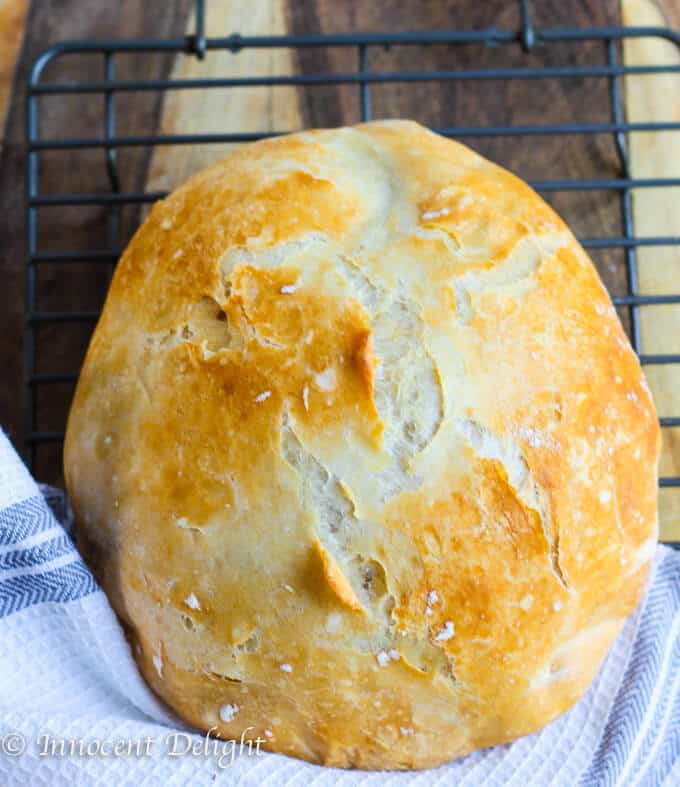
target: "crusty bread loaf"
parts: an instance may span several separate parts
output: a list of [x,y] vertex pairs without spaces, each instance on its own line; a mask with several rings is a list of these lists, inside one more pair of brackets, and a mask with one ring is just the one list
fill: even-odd
[[80,546],[128,631],[140,668],[151,687],[186,720],[227,737],[259,734],[273,750],[332,765],[371,768],[421,768],[535,731],[570,707],[587,688],[624,620],[639,600],[655,545],[659,431],[648,387],[595,269],[564,223],[526,184],[465,148],[411,123],[394,121],[302,134],[251,144],[196,176],[155,207],[122,256],[83,368],[69,421],[65,451],[66,478],[78,521]]

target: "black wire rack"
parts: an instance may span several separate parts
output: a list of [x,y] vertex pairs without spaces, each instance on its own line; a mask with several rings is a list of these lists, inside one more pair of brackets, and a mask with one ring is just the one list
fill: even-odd
[[[37,364],[36,330],[42,325],[80,324],[89,334],[99,311],[47,311],[37,308],[36,279],[40,265],[78,263],[114,266],[118,256],[120,214],[123,206],[149,204],[165,196],[163,192],[125,191],[121,185],[118,153],[125,148],[192,144],[243,143],[298,129],[243,133],[119,136],[116,132],[116,99],[120,94],[195,89],[295,86],[301,89],[324,85],[349,85],[357,88],[361,120],[372,119],[372,86],[387,84],[497,80],[522,80],[579,78],[607,80],[611,115],[608,122],[476,127],[451,126],[433,129],[446,136],[466,140],[473,138],[613,134],[620,169],[617,177],[528,181],[539,193],[603,191],[616,194],[620,204],[622,232],[616,236],[579,238],[585,249],[619,249],[624,254],[628,293],[611,297],[615,305],[627,311],[630,338],[643,366],[680,363],[680,353],[644,354],[641,350],[640,310],[663,304],[680,304],[680,294],[649,295],[638,292],[637,257],[639,247],[680,246],[680,236],[638,237],[633,224],[632,193],[635,189],[680,187],[680,178],[633,178],[627,154],[627,135],[638,132],[680,131],[679,122],[625,122],[620,80],[627,75],[680,73],[680,65],[625,66],[619,60],[619,48],[623,39],[656,37],[680,47],[680,33],[669,28],[629,27],[569,28],[536,29],[528,0],[519,0],[520,24],[517,30],[491,28],[486,30],[312,35],[208,37],[205,28],[205,0],[196,0],[196,33],[182,38],[154,40],[71,41],[54,45],[35,60],[30,75],[26,104],[27,166],[26,220],[27,238],[24,356],[24,428],[27,462],[34,469],[38,447],[63,441],[63,431],[45,431],[36,427],[36,399],[38,392],[56,384],[76,384],[77,369],[40,373]],[[129,54],[178,53],[203,59],[208,51],[227,50],[235,54],[254,48],[286,48],[298,51],[313,48],[344,48],[356,51],[356,70],[343,73],[306,73],[291,75],[230,77],[203,79],[161,79],[129,80],[116,78],[116,59]],[[602,44],[605,64],[471,69],[371,71],[370,53],[377,48],[446,45],[450,47],[473,44],[521,48],[526,53],[560,43],[576,46],[586,43]],[[39,247],[38,221],[40,212],[55,206],[93,206],[102,206],[107,210],[108,236],[106,248],[59,251]],[[39,183],[39,158],[52,150],[103,149],[109,188],[107,192],[42,194]],[[41,102],[50,96],[90,95],[102,100],[103,134],[93,137],[47,137],[40,134]],[[43,75],[49,64],[72,55],[102,59],[103,80],[48,82]],[[661,413],[662,429],[680,428],[680,415]],[[680,476],[661,477],[660,487],[680,487]]]

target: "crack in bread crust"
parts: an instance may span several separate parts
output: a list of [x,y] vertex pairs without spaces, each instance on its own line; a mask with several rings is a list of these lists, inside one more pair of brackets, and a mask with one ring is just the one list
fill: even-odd
[[538,514],[548,548],[548,557],[553,573],[565,590],[568,586],[560,563],[559,546],[559,530],[551,513],[547,496],[531,473],[528,463],[519,446],[510,435],[502,436],[472,420],[462,420],[457,423],[457,429],[479,457],[496,461],[503,469],[511,487],[526,508]]
[[444,417],[443,395],[436,365],[425,346],[420,308],[401,291],[390,292],[370,280],[358,263],[347,257],[340,257],[336,264],[356,297],[370,317],[372,332],[372,348],[377,360],[374,388],[375,402],[385,427],[384,437],[385,447],[393,462],[375,478],[385,501],[405,490],[416,490],[423,482],[411,472],[410,461],[417,454],[423,451],[435,435]]

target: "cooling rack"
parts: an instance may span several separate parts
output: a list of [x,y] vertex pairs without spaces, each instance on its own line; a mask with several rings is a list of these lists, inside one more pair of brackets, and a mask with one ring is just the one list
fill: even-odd
[[[33,470],[40,447],[63,441],[63,430],[49,431],[39,428],[36,417],[36,398],[54,385],[75,385],[77,368],[42,372],[35,331],[50,325],[53,332],[68,324],[80,326],[88,336],[98,316],[98,310],[43,310],[36,301],[36,283],[40,266],[82,264],[112,268],[119,256],[121,211],[127,206],[141,206],[162,198],[165,193],[123,188],[119,154],[127,148],[195,144],[242,143],[298,129],[278,129],[266,132],[168,135],[160,134],[117,135],[117,99],[123,94],[143,95],[177,90],[227,88],[253,89],[269,86],[293,86],[301,90],[326,85],[355,86],[362,120],[372,119],[372,87],[388,84],[415,85],[432,82],[559,79],[604,80],[608,86],[609,116],[608,122],[567,122],[558,124],[469,127],[453,125],[433,129],[443,135],[467,141],[477,138],[586,135],[612,135],[618,159],[619,176],[529,181],[542,195],[558,192],[604,192],[615,195],[620,205],[621,232],[603,237],[578,238],[586,249],[619,249],[625,258],[627,294],[613,294],[614,305],[626,311],[628,334],[643,366],[680,363],[680,353],[646,354],[641,351],[640,311],[666,304],[680,304],[680,294],[650,295],[638,292],[637,250],[642,247],[680,245],[680,236],[637,236],[633,222],[632,195],[635,189],[680,187],[680,178],[636,178],[631,175],[627,146],[628,135],[640,132],[680,132],[679,122],[626,122],[622,100],[622,78],[632,74],[680,73],[678,65],[625,66],[618,53],[623,39],[657,37],[680,47],[680,33],[671,29],[618,27],[539,29],[534,25],[529,0],[519,0],[520,22],[518,29],[312,35],[209,37],[205,28],[205,0],[196,0],[196,33],[182,38],[155,40],[74,41],[57,44],[40,55],[33,64],[27,91],[26,134],[27,138],[26,209],[27,242],[24,355],[24,430],[27,461]],[[180,54],[201,59],[216,49],[238,54],[253,49],[285,48],[299,52],[310,49],[341,48],[356,52],[356,69],[341,73],[307,73],[198,79],[121,79],[116,77],[116,63],[129,54]],[[603,64],[590,65],[573,64],[541,67],[455,68],[444,70],[371,70],[371,52],[379,48],[477,45],[520,48],[527,53],[559,45],[580,46],[586,43],[603,47]],[[43,249],[38,230],[40,215],[56,206],[96,206],[105,210],[108,229],[104,248]],[[101,149],[109,190],[92,192],[41,193],[39,172],[41,157],[56,150]],[[42,103],[51,96],[90,95],[102,112],[102,134],[82,138],[70,128],[66,137],[41,134]],[[103,79],[50,81],[44,77],[48,65],[75,56],[101,59]],[[680,414],[663,413],[659,423],[664,430],[680,427]],[[660,487],[680,487],[679,476],[661,477]]]

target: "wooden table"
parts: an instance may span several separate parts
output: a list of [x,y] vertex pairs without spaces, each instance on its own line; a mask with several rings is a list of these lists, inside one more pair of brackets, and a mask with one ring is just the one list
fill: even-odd
[[[4,222],[0,269],[0,290],[7,304],[0,344],[0,422],[18,446],[22,440],[21,388],[22,384],[23,281],[25,273],[23,95],[30,63],[50,43],[71,38],[178,37],[191,28],[192,0],[166,0],[159,15],[159,4],[127,0],[114,4],[98,0],[39,1],[28,9],[26,38],[14,79],[0,171],[0,213]],[[208,0],[208,29],[212,34],[299,33],[444,29],[518,28],[518,5],[507,0],[410,1],[312,0]],[[430,125],[538,124],[577,119],[594,122],[610,120],[607,81],[577,79],[377,86],[371,91],[375,116],[408,116]],[[353,86],[328,86],[297,91],[291,88],[245,93],[211,92],[210,97],[178,92],[163,104],[156,93],[142,101],[128,94],[117,97],[120,134],[143,134],[159,127],[163,132],[279,128],[338,125],[359,120],[358,89]],[[607,135],[580,137],[473,139],[471,145],[526,178],[619,177],[619,165],[613,140]],[[186,57],[174,63],[168,57],[136,58],[120,65],[124,79],[162,77],[180,69],[185,75],[208,73],[271,73],[354,70],[357,64],[355,50],[308,49],[297,54],[282,50],[210,55],[203,64]],[[572,62],[575,49],[559,44],[527,55],[518,48],[404,48],[370,51],[372,69],[413,68],[486,67],[495,64],[538,66]],[[206,160],[222,152],[215,148],[160,150],[134,148],[120,152],[120,167],[126,189],[170,187]],[[107,286],[103,272],[71,266],[42,266],[39,291],[41,309],[99,308]],[[103,210],[94,207],[40,212],[40,241],[48,248],[102,248],[107,244]],[[42,192],[107,190],[108,186],[101,150],[44,155],[41,173]],[[557,193],[550,199],[579,236],[621,235],[620,208],[615,194]],[[535,3],[535,24],[540,27],[601,26],[621,23],[619,0],[564,0]],[[91,99],[51,99],[43,111],[45,133],[72,132],[76,122],[81,137],[100,134],[101,107]],[[46,360],[40,372],[78,368],[89,334],[80,326],[61,326],[41,328],[39,338]],[[38,400],[38,415],[42,429],[62,429],[73,387],[59,384]],[[627,294],[623,252],[609,250],[592,255],[611,293]],[[36,471],[40,480],[59,483],[61,476],[60,447],[42,449]],[[62,78],[101,78],[101,64],[82,58],[77,64],[54,64]],[[601,42],[579,48],[579,64],[603,62]],[[139,222],[139,213],[125,208],[119,240],[125,240]],[[671,23],[680,23],[678,0],[665,0],[664,12]],[[652,0],[623,0],[633,4]],[[0,0],[6,4],[25,0]]]

